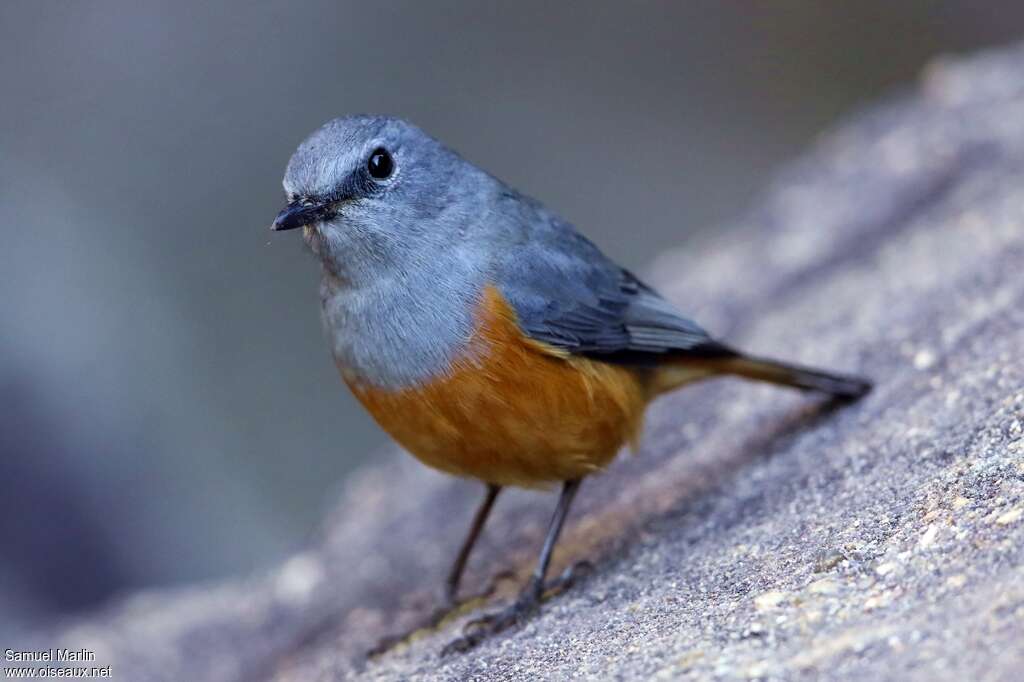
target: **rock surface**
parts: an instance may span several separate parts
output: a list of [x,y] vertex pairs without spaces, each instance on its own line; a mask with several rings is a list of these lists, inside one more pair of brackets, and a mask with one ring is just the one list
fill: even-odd
[[[585,483],[555,559],[556,570],[585,557],[596,565],[588,580],[547,602],[540,618],[467,654],[440,659],[439,648],[456,635],[467,614],[375,660],[361,656],[381,635],[407,627],[426,611],[482,492],[481,486],[432,474],[404,454],[390,453],[349,483],[315,544],[271,574],[222,585],[138,595],[100,614],[37,635],[38,644],[91,648],[120,680],[324,680],[364,676],[377,679],[779,679],[1010,680],[1024,668],[1024,82],[1024,49],[1017,48],[931,66],[916,91],[851,119],[782,175],[742,226],[660,259],[652,278],[668,297],[731,342],[759,353],[866,374],[877,380],[876,391],[856,405],[831,410],[816,397],[728,380],[703,384],[665,398],[652,408],[642,450]],[[470,566],[467,591],[480,590],[502,568],[528,572],[556,497],[535,492],[515,492],[502,499]],[[511,595],[516,584],[504,581],[491,605]]]

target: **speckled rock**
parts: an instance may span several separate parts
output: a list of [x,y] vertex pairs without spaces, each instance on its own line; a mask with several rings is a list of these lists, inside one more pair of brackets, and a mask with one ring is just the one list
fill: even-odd
[[[742,225],[656,262],[652,278],[671,299],[727,339],[757,352],[867,374],[877,380],[877,389],[859,404],[834,410],[814,397],[729,380],[709,383],[666,397],[652,408],[642,450],[584,484],[554,568],[588,557],[596,568],[587,580],[549,602],[536,620],[465,655],[438,657],[467,614],[373,661],[361,655],[379,636],[410,626],[428,607],[482,489],[429,472],[406,456],[391,452],[348,484],[316,543],[272,573],[227,584],[139,595],[100,614],[37,635],[38,641],[92,649],[124,679],[211,680],[460,679],[774,679],[1011,680],[1024,671],[1024,77],[1024,48],[933,64],[912,93],[848,120],[780,176]],[[471,564],[467,589],[480,590],[502,568],[529,571],[555,496],[517,491],[503,499]],[[491,601],[506,599],[516,585],[506,580]]]

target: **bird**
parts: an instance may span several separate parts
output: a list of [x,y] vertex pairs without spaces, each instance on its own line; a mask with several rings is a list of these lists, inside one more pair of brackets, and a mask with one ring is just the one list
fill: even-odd
[[636,449],[646,407],[655,397],[709,377],[732,376],[822,393],[851,402],[872,388],[867,379],[749,355],[713,337],[642,280],[610,258],[574,227],[538,201],[518,192],[404,119],[377,115],[351,115],[330,120],[303,140],[288,162],[283,181],[286,204],[271,224],[272,231],[302,230],[303,241],[321,264],[321,317],[331,356],[344,383],[385,432],[424,464],[445,473],[482,482],[486,491],[444,584],[443,603],[453,608],[466,564],[500,492],[507,486],[561,490],[533,572],[511,605],[471,621],[443,652],[467,651],[489,637],[523,622],[540,609],[552,554],[582,480],[603,470],[627,444]]

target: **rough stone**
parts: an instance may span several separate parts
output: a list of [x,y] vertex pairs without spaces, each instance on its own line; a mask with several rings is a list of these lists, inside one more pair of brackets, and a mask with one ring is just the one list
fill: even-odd
[[[642,449],[585,483],[555,559],[555,571],[585,557],[595,564],[589,579],[549,601],[538,619],[465,655],[438,657],[473,610],[508,599],[516,582],[502,581],[496,594],[377,660],[362,655],[380,636],[406,628],[426,613],[483,488],[430,473],[405,455],[390,453],[348,483],[313,546],[270,573],[224,584],[134,595],[104,611],[33,635],[40,644],[90,648],[124,680],[335,680],[363,675],[375,679],[784,679],[1017,680],[1024,661],[1024,380],[1024,48],[934,63],[915,90],[849,119],[782,174],[742,224],[659,259],[652,277],[669,298],[731,342],[760,353],[871,375],[876,391],[856,405],[833,409],[818,398],[729,380],[707,383],[665,398],[652,408]],[[532,563],[555,496],[519,491],[502,500],[470,567],[467,589],[478,592],[503,568],[523,577]]]

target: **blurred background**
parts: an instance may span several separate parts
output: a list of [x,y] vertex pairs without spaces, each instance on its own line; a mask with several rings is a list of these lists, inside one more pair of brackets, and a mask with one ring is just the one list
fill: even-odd
[[0,631],[97,605],[124,591],[256,571],[305,543],[341,480],[380,451],[386,438],[359,409],[336,376],[318,325],[317,266],[293,232],[272,236],[267,228],[283,201],[279,178],[295,145],[325,120],[346,113],[377,112],[406,116],[517,188],[534,195],[582,228],[613,256],[640,272],[653,255],[736,218],[773,171],[840,115],[912,82],[930,58],[1014,40],[1024,27],[1022,3],[924,0],[639,3],[313,2],[42,2],[7,0],[0,5],[0,532]]

